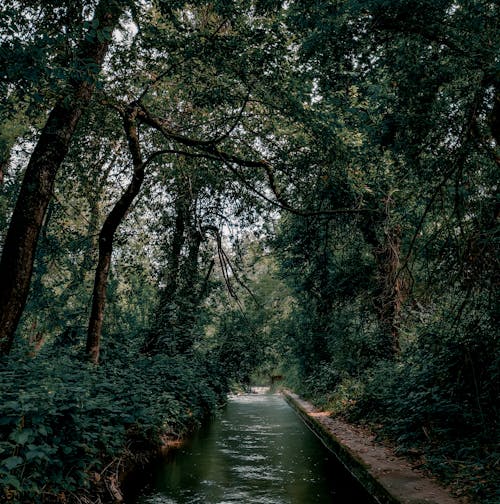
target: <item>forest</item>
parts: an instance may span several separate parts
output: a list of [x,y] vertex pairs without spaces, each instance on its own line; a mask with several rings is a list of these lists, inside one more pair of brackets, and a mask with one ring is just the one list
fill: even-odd
[[183,438],[216,413],[229,392],[282,376],[284,385],[349,422],[369,427],[404,456],[474,503],[498,503],[500,360],[499,326],[500,4],[495,0],[2,0],[0,12],[0,503],[90,503],[119,498],[119,468],[139,462],[168,439]]

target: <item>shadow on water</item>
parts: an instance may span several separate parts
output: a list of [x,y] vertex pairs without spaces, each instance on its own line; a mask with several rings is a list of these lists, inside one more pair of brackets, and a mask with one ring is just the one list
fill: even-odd
[[141,496],[134,498],[132,502],[147,504],[219,503],[306,504],[332,503],[339,504],[373,504],[373,500],[359,485],[334,456],[305,425],[281,396],[273,394],[246,394],[231,398],[221,416],[196,433],[190,441],[165,459],[155,462],[152,472],[152,482]]

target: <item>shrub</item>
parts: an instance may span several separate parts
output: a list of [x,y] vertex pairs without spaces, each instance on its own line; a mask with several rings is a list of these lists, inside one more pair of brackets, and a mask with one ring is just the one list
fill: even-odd
[[104,467],[115,459],[122,457],[130,450],[149,450],[160,444],[160,435],[182,436],[214,411],[221,399],[224,389],[223,383],[213,374],[207,361],[200,357],[150,358],[116,351],[112,356],[108,354],[102,365],[97,368],[74,356],[41,355],[31,360],[11,360],[0,372],[1,403],[0,422],[0,482],[5,497],[16,501],[33,503],[62,500],[99,479]]

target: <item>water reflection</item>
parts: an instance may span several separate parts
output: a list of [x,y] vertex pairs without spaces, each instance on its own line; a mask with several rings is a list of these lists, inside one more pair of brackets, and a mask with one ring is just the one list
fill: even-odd
[[280,395],[248,395],[232,398],[221,417],[197,434],[190,443],[178,451],[171,461],[159,465],[156,469],[153,494],[142,497],[139,502],[143,504],[225,503],[300,504],[334,503],[339,504],[367,504],[373,502],[353,482],[333,456],[307,428]]

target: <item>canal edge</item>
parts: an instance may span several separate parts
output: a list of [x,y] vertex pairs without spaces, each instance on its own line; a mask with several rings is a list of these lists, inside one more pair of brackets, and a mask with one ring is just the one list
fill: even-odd
[[388,448],[376,444],[365,436],[356,432],[345,422],[331,419],[328,412],[321,411],[289,390],[284,389],[282,393],[287,402],[299,415],[308,426],[335,455],[349,472],[371,495],[380,504],[463,504],[464,500],[452,497],[447,491],[432,480],[412,468],[407,461],[388,452]]

